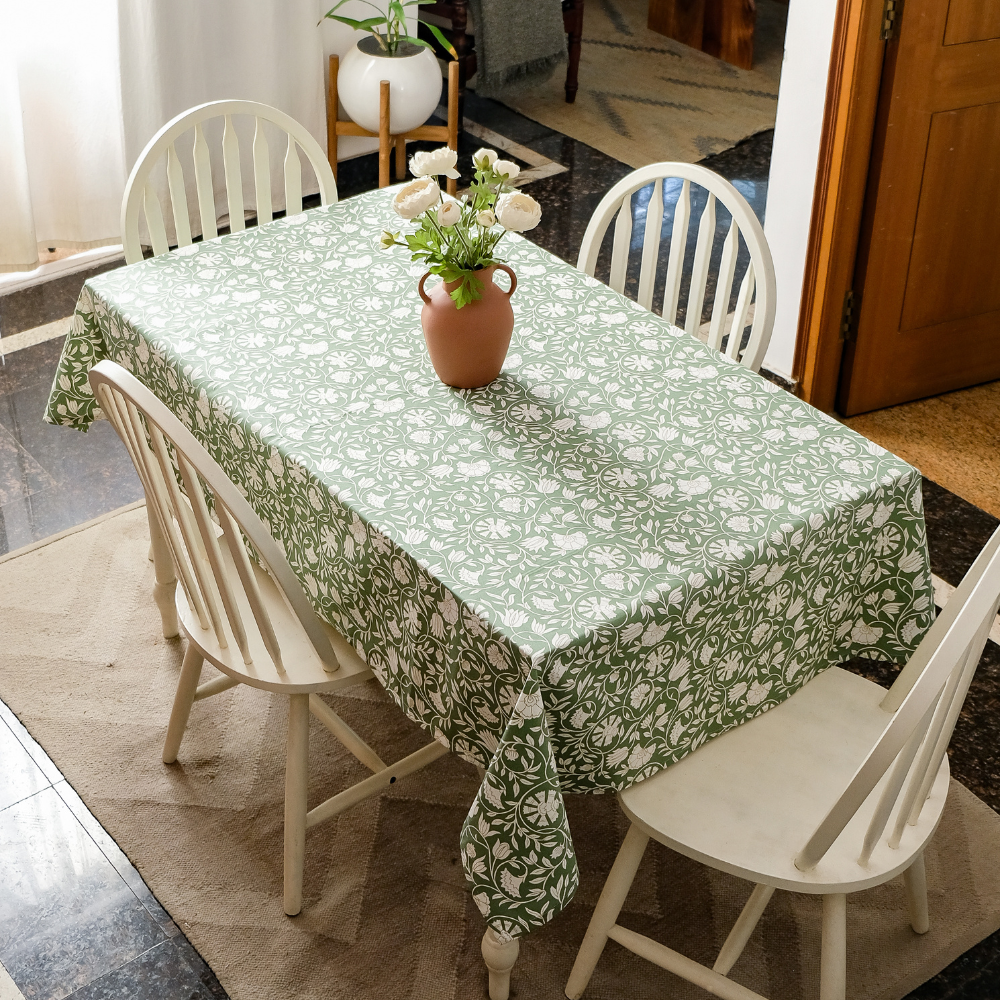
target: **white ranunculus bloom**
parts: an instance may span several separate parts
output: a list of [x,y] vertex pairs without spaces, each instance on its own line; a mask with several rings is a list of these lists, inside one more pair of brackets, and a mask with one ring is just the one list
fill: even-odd
[[474,154],[473,159],[474,164],[479,168],[491,167],[498,159],[498,155],[496,151],[488,148],[481,148]]
[[493,168],[495,172],[505,177],[508,182],[512,181],[517,178],[520,173],[520,167],[511,161],[505,160],[496,160],[493,164]]
[[393,199],[393,209],[404,219],[413,219],[432,206],[440,199],[441,195],[440,189],[435,179],[431,177],[425,177],[412,182],[400,189]]
[[476,221],[478,225],[486,229],[492,228],[496,223],[496,218],[493,212],[489,210],[483,210],[478,213],[476,217]]
[[460,177],[460,173],[455,169],[457,161],[457,152],[445,146],[429,152],[424,151],[418,152],[411,158],[410,169],[415,177],[435,176],[443,174],[448,177],[456,179]]
[[511,192],[501,195],[496,204],[496,219],[507,231],[523,232],[528,231],[536,227],[540,221],[542,213],[541,207],[531,196],[518,192]]
[[450,227],[456,224],[461,218],[461,208],[458,203],[451,201],[447,201],[439,207],[437,214],[437,220],[440,226],[445,227]]

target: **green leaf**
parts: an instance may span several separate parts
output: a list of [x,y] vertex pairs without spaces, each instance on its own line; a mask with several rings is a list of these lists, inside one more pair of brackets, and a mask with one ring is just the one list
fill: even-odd
[[437,25],[424,22],[439,43],[443,46],[445,50],[451,54],[452,58],[458,60],[457,52],[450,42]]
[[336,11],[350,1],[348,0],[339,0],[323,17],[329,17]]
[[[450,294],[458,310],[467,305],[481,298],[483,283],[472,271],[462,271],[461,276],[461,282]],[[457,277],[444,280],[457,280]]]
[[376,26],[385,23],[386,18],[371,18],[361,21],[341,15],[337,15],[328,13],[325,17],[339,22],[360,31],[370,31]]

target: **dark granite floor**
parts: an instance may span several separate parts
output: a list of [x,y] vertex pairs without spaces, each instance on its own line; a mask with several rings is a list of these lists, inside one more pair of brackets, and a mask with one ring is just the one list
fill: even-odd
[[[11,712],[0,701],[0,960],[25,996],[42,1000],[71,996],[80,1000],[204,1000],[226,997],[214,975],[152,895],[133,867]],[[0,554],[141,498],[141,489],[126,454],[107,424],[98,424],[87,434],[42,424],[41,417],[62,344],[54,340],[7,355],[0,371]],[[608,188],[630,171],[625,164],[470,93],[465,114],[474,121],[567,167],[565,172],[533,182],[528,191],[544,205],[543,221],[530,238],[573,264],[591,212]],[[950,749],[954,775],[1000,812],[1000,703],[1000,648],[989,643]],[[956,585],[998,522],[932,482],[923,481],[933,571]],[[1000,996],[1000,932],[961,956],[939,975],[910,994],[911,1000],[991,1000]],[[82,284],[96,269],[0,298],[0,348],[4,337],[69,315]],[[771,133],[762,133],[704,163],[731,180],[762,217],[766,195]],[[375,186],[378,171],[374,155],[341,164],[339,183],[341,198]],[[468,176],[471,153],[485,143],[469,135],[462,135],[460,168]],[[853,668],[884,681],[889,675],[884,665],[857,662]],[[641,222],[644,205],[633,208]]]

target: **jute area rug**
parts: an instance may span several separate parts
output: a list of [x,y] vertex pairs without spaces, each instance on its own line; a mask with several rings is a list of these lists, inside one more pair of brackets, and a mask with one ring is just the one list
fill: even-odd
[[[183,650],[182,640],[163,640],[152,600],[145,510],[139,505],[0,560],[0,694],[58,765],[236,1000],[348,998],[355,1000],[478,1000],[486,996],[486,976],[479,950],[484,924],[466,889],[458,853],[459,829],[477,787],[473,767],[449,756],[308,835],[304,913],[291,920],[281,913],[281,862],[284,701],[242,686],[195,706],[178,764],[164,767],[159,756]],[[932,931],[920,938],[908,926],[901,879],[849,901],[849,996],[854,1000],[898,999],[1000,925],[1000,817],[956,782],[927,859]],[[749,886],[659,848],[648,851],[621,922],[710,964],[749,893]],[[524,942],[512,985],[515,997],[557,1000],[625,829],[613,796],[570,798],[570,817],[581,869],[581,888],[566,912]],[[810,1000],[818,995],[819,901],[779,891],[732,975],[774,1000]],[[586,995],[593,1000],[705,997],[696,989],[610,943]],[[422,744],[422,735],[374,687],[334,700],[338,710],[392,760]],[[316,801],[362,776],[362,768],[317,726],[311,742],[311,793]]]
[[546,85],[510,95],[504,102],[522,114],[635,167],[661,161],[695,162],[732,146],[744,138],[774,126],[788,5],[771,0],[758,0],[753,70],[743,70],[647,29],[648,0],[601,0],[587,3],[579,75],[580,87],[574,104],[565,103],[565,74],[560,68]]
[[997,448],[997,429],[1000,425],[1000,381],[989,383],[848,418],[843,423],[919,468],[930,479],[995,517],[1000,517],[1000,452]]

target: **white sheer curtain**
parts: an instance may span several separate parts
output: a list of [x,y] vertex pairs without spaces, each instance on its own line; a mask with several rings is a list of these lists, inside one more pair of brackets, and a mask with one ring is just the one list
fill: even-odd
[[118,76],[117,6],[114,0],[90,0],[85,6],[73,0],[48,0],[44,3],[19,3],[14,0],[0,0],[0,37],[4,48],[0,70],[0,271],[26,270],[36,266],[38,247],[57,246],[82,249],[120,242],[117,218],[125,179]]
[[38,248],[56,246],[82,249],[120,243],[119,214],[125,182],[136,157],[159,128],[178,113],[206,101],[231,98],[256,100],[279,108],[303,123],[326,148],[324,55],[353,45],[353,32],[329,22],[318,28],[317,20],[332,3],[321,0],[91,0],[47,0],[43,3],[0,0],[0,37],[4,42],[0,73],[0,271],[25,271],[36,266]]

